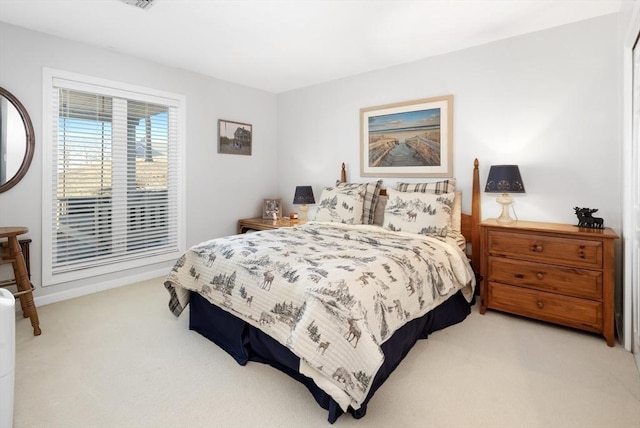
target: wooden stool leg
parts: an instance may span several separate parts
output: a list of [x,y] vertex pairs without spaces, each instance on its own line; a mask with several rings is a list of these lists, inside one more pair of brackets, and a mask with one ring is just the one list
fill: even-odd
[[[23,318],[29,318],[27,306],[27,301],[26,294],[20,294],[18,297],[20,302],[21,308],[23,314]],[[19,289],[18,287],[18,291],[21,291],[20,287]],[[15,273],[15,269],[14,267],[14,271]]]
[[15,236],[10,236],[8,239],[8,243],[10,254],[14,260],[12,264],[15,276],[15,279],[19,292],[26,292],[20,296],[20,300],[24,315],[30,318],[35,337],[41,334],[41,330],[39,326],[39,321],[36,308],[33,299],[33,295],[31,285],[29,281],[24,258],[18,240]]

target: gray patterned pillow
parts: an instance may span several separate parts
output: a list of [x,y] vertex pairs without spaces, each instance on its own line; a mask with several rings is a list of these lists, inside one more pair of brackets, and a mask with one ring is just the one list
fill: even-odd
[[361,185],[338,187],[325,187],[317,204],[316,213],[314,219],[315,221],[336,222],[348,224],[362,224],[364,197],[366,190],[366,184]]
[[377,180],[379,181],[364,183],[344,183],[337,181],[336,186],[345,188],[361,186],[362,184],[366,184],[366,190],[363,203],[363,215],[362,224],[374,224],[375,210],[379,196],[380,188],[383,180]]
[[397,190],[401,192],[411,192],[434,193],[436,194],[451,193],[455,191],[456,179],[454,178],[444,180],[435,182],[421,183],[403,183],[401,182],[397,184]]
[[384,215],[383,227],[393,231],[400,231],[426,235],[446,236],[450,225],[451,211],[455,193],[440,194],[413,192],[401,192],[391,189],[387,189],[388,199]]

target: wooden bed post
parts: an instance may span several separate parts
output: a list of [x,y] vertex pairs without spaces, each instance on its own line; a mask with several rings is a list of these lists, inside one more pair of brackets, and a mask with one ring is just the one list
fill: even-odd
[[343,162],[341,166],[341,176],[340,180],[342,183],[346,183],[346,166],[344,162]]
[[472,254],[472,264],[473,268],[476,272],[480,272],[480,229],[479,225],[481,220],[481,206],[480,193],[479,170],[479,162],[477,158],[474,161],[473,177],[472,198],[471,226]]

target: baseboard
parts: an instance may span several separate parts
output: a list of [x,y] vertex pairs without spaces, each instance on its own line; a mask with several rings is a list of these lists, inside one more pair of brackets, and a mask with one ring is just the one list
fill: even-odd
[[623,314],[617,311],[616,312],[614,317],[615,319],[614,330],[615,328],[616,332],[618,340],[627,351],[631,351],[631,345],[625,334],[625,330],[626,326],[624,322]]
[[66,300],[91,294],[110,289],[133,284],[134,283],[151,279],[163,277],[167,275],[167,267],[152,271],[146,272],[117,279],[71,289],[34,298],[34,302],[37,307]]

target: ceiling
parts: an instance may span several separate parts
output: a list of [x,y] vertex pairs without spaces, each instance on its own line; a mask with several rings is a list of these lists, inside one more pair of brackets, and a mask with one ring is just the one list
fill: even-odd
[[383,68],[522,34],[620,11],[622,0],[412,0],[158,0],[145,10],[114,0],[0,0],[0,21],[61,37],[82,42],[266,91],[278,93]]

